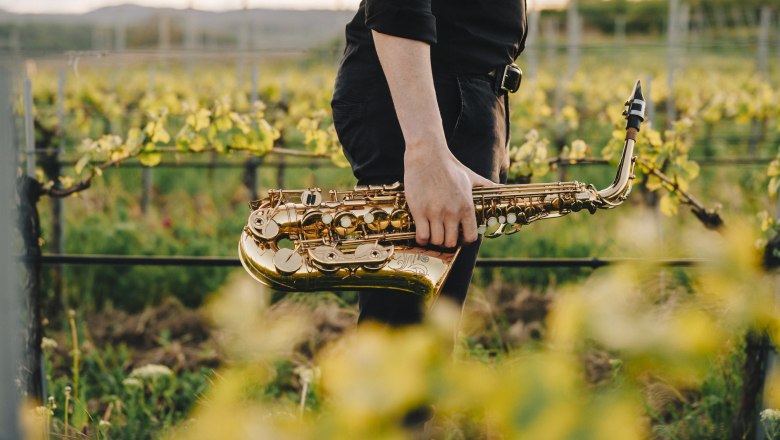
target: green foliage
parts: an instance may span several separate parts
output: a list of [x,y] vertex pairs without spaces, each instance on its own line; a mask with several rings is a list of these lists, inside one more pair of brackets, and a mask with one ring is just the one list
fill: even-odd
[[154,439],[185,419],[196,402],[205,391],[214,373],[207,368],[192,372],[186,371],[173,372],[168,369],[169,374],[140,374],[129,371],[130,354],[124,344],[116,346],[82,348],[83,356],[81,364],[79,395],[67,398],[73,378],[69,374],[69,357],[49,352],[46,357],[46,368],[49,387],[50,405],[55,405],[51,419],[50,433],[54,436],[62,435],[68,430],[72,435],[78,432],[91,433],[90,438],[132,439]]

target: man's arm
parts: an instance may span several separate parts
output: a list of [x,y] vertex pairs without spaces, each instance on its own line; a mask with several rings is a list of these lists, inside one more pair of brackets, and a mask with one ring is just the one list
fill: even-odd
[[475,242],[478,237],[471,189],[476,186],[488,186],[494,183],[470,170],[456,159],[447,146],[435,92],[430,59],[430,47],[427,43],[372,31],[375,46],[390,89],[394,105],[406,144],[404,185],[409,208],[416,225],[416,240],[419,245],[430,244],[454,248],[457,244],[460,226],[462,226],[464,243]]

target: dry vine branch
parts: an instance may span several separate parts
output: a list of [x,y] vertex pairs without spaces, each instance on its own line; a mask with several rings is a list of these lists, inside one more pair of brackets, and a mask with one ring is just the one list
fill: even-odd
[[638,163],[650,173],[660,180],[668,191],[678,193],[682,203],[690,206],[693,213],[702,223],[707,229],[718,230],[725,224],[717,209],[708,209],[691,194],[685,190],[681,189],[679,185],[661,171],[651,166],[646,160],[638,159]]

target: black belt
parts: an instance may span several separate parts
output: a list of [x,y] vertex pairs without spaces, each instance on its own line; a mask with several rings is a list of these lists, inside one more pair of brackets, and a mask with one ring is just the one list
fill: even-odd
[[519,66],[515,64],[510,64],[503,66],[499,66],[486,75],[493,81],[494,91],[499,95],[506,93],[515,93],[519,88],[522,82],[522,77],[523,73]]

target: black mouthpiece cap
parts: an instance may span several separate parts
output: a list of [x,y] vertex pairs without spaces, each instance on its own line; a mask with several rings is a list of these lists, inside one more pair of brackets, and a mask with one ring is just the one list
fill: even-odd
[[642,92],[641,81],[637,81],[631,97],[627,103],[627,109],[625,113],[627,121],[626,129],[633,128],[640,131],[641,122],[645,121],[645,113],[646,103]]

